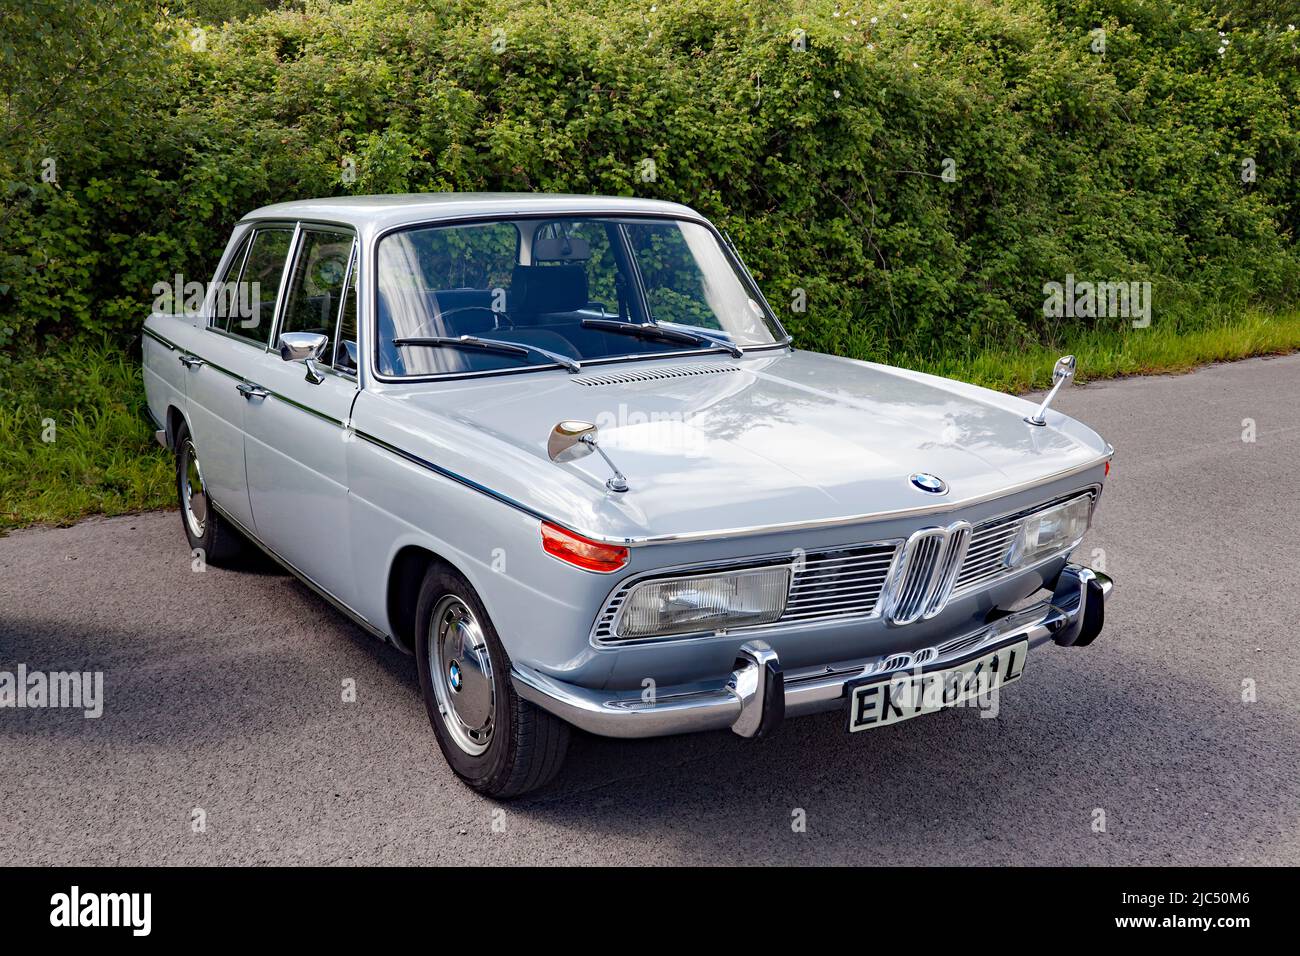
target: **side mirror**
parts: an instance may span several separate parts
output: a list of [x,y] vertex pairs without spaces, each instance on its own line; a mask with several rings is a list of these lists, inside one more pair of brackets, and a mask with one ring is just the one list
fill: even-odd
[[[595,451],[594,440],[597,434],[597,428],[594,424],[580,421],[562,421],[553,428],[548,440],[547,447],[548,455],[552,461],[560,463],[575,461]],[[590,436],[594,441],[590,445],[583,440]]]
[[1053,368],[1053,386],[1035,413],[1023,419],[1029,424],[1036,426],[1046,426],[1044,414],[1060,389],[1065,383],[1073,379],[1076,369],[1076,358],[1072,355],[1067,355],[1058,359]]
[[1074,355],[1066,355],[1056,361],[1053,371],[1053,381],[1058,382],[1064,380],[1071,380],[1074,376],[1076,368],[1076,360]]
[[299,332],[289,332],[281,334],[278,340],[278,347],[282,361],[302,361],[307,367],[306,381],[319,385],[325,378],[315,364],[323,354],[329,342],[328,336],[319,333]]
[[627,492],[628,485],[625,477],[597,442],[597,428],[593,423],[569,420],[559,422],[551,431],[547,444],[548,455],[552,461],[559,463],[571,462],[584,457],[594,451],[600,454],[614,474],[606,483],[608,490],[616,492]]

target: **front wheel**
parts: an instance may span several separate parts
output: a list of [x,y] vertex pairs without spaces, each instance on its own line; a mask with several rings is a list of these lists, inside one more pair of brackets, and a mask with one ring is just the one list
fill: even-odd
[[415,650],[422,694],[438,743],[449,765],[466,784],[493,798],[511,798],[543,786],[554,777],[562,764],[569,740],[569,725],[518,696],[510,679],[510,662],[480,599],[466,580],[444,564],[435,564],[425,573],[417,605]]

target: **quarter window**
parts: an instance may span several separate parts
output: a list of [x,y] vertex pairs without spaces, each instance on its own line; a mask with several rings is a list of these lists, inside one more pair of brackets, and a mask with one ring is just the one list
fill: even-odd
[[239,278],[250,243],[253,230],[249,230],[244,236],[224,272],[219,278],[209,323],[213,327],[227,332],[232,317],[240,312],[241,305],[239,294]]

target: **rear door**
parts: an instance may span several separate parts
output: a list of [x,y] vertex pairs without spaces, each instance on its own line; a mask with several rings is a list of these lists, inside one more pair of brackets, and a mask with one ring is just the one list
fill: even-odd
[[265,394],[249,398],[244,410],[246,470],[257,536],[283,559],[341,603],[352,605],[355,587],[350,568],[350,537],[347,503],[348,482],[346,464],[347,424],[358,388],[355,363],[357,254],[354,234],[343,227],[303,224],[298,231],[275,339],[284,332],[311,332],[327,335],[329,342],[317,367],[324,381],[310,382],[304,363],[283,361],[274,349],[263,356],[252,382]]
[[289,251],[294,233],[292,225],[259,225],[248,230],[207,301],[206,333],[197,352],[188,355],[186,379],[189,425],[202,467],[204,485],[209,496],[219,508],[245,527],[253,527],[245,468],[243,428],[247,401],[241,389],[254,369],[264,361]]

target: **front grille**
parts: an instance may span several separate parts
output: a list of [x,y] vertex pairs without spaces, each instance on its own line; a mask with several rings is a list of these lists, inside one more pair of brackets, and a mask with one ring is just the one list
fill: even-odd
[[803,561],[795,567],[785,613],[780,621],[813,620],[829,617],[865,616],[873,614],[897,547],[896,543],[886,543],[806,555]]
[[[966,593],[992,583],[1014,571],[1006,567],[1004,559],[1018,532],[1022,520],[1032,514],[1079,497],[1080,493],[1076,492],[1010,515],[1006,515],[984,522],[973,530],[968,550],[952,590],[952,595]],[[1095,499],[1096,488],[1090,492]]]
[[1016,536],[1022,516],[1015,516],[984,523],[973,530],[966,557],[953,588],[953,593],[958,594],[980,586],[1000,576],[1007,571],[1004,559]]
[[[778,621],[756,627],[764,628],[834,619],[872,618],[886,612],[893,624],[904,624],[939,614],[953,596],[968,593],[1015,572],[1003,563],[1021,522],[1026,516],[1079,496],[1077,492],[1010,515],[1000,516],[973,527],[961,521],[944,528],[925,528],[912,536],[910,549],[896,541],[883,541],[806,553],[792,562],[788,554],[749,559],[722,566],[679,569],[623,582],[609,598],[591,633],[596,642],[620,642],[614,633],[615,617],[635,584],[657,577],[672,577],[718,573],[777,564],[791,566],[791,582],[785,613]],[[892,568],[894,572],[888,595],[884,594]]]
[[972,526],[964,522],[957,522],[947,528],[928,528],[914,533],[907,544],[890,586],[890,596],[887,612],[892,623],[901,625],[937,615],[945,606],[967,549]]
[[[719,570],[730,571],[775,564],[792,565],[791,582],[785,612],[778,621],[765,627],[835,618],[869,617],[873,615],[898,546],[898,542],[879,542],[859,546],[805,553],[792,563],[789,557],[729,566]],[[599,642],[620,640],[614,635],[614,625],[620,608],[635,585],[651,578],[640,578],[622,584],[608,601],[593,631],[593,638]],[[708,569],[690,569],[677,573],[666,573],[655,577],[672,577],[688,574],[709,574]]]

